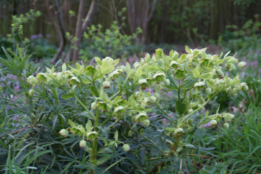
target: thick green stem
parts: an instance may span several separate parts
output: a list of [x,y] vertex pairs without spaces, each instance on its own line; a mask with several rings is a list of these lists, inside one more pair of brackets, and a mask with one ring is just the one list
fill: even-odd
[[[97,158],[97,151],[98,139],[96,138],[93,142],[92,153],[91,158],[91,162],[94,166],[95,165]],[[97,131],[97,129],[99,121],[99,111],[101,110],[97,109],[96,114],[94,125],[94,131]],[[91,173],[93,172],[92,170]]]
[[175,152],[176,152],[179,145],[180,137],[179,136],[175,136],[175,141],[172,146],[172,148],[170,154],[172,156],[174,156]]

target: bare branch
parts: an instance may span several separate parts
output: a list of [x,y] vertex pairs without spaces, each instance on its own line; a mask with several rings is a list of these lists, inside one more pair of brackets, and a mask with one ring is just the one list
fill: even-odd
[[87,26],[87,25],[89,22],[93,13],[96,1],[97,0],[92,0],[92,2],[90,8],[86,17],[82,25],[82,33],[86,30]]
[[150,13],[147,19],[148,22],[150,19],[151,19],[154,12],[157,1],[158,0],[154,0],[152,4],[151,3],[151,8]]

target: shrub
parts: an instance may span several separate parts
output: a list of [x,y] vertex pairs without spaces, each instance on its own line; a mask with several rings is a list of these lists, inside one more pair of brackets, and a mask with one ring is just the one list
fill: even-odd
[[[85,66],[77,63],[75,68],[64,64],[61,70],[55,71],[55,67],[51,69],[47,68],[47,72],[28,77],[27,79],[35,93],[29,96],[30,101],[39,102],[46,105],[46,109],[51,106],[51,111],[46,120],[52,123],[55,133],[58,127],[63,138],[59,138],[63,146],[70,144],[72,154],[76,155],[76,161],[67,157],[62,157],[68,162],[63,164],[68,169],[70,165],[78,166],[83,171],[93,173],[99,173],[99,171],[120,171],[135,170],[142,172],[170,171],[174,172],[190,170],[191,161],[187,160],[182,161],[183,155],[187,156],[198,147],[187,142],[186,138],[191,134],[193,135],[198,127],[204,127],[207,123],[211,127],[219,126],[220,121],[230,122],[235,116],[230,113],[216,113],[211,115],[207,112],[205,116],[199,113],[218,93],[224,91],[230,94],[235,94],[241,90],[248,90],[246,83],[241,83],[238,75],[232,79],[223,73],[222,64],[233,71],[238,60],[230,56],[206,55],[206,49],[192,50],[186,47],[187,54],[180,55],[172,50],[169,55],[165,55],[161,49],[157,49],[154,56],[147,55],[138,62],[134,63],[133,68],[126,62],[126,66],[117,66],[119,61],[108,57],[102,60],[96,57],[96,66],[92,65]],[[159,93],[166,88],[173,93],[174,107],[171,114],[162,104],[162,97]],[[154,90],[154,94],[145,91],[149,87]],[[77,167],[69,170],[75,172]],[[37,112],[34,118],[37,119]]]

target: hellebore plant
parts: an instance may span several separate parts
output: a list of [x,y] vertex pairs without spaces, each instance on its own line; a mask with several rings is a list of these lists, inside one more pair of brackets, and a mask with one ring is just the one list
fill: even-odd
[[[143,125],[148,128],[152,126],[154,120],[149,118],[149,112],[155,107],[161,110],[166,120],[162,126],[166,136],[167,135],[173,138],[167,141],[167,146],[162,149],[164,157],[172,156],[177,157],[181,154],[185,143],[183,142],[187,134],[193,134],[196,128],[208,123],[214,127],[218,125],[221,120],[225,121],[223,126],[227,128],[234,115],[227,113],[218,113],[211,115],[200,115],[198,111],[203,110],[206,104],[221,91],[234,95],[241,90],[248,90],[246,83],[241,83],[238,75],[231,79],[222,71],[222,67],[226,67],[230,70],[235,70],[238,60],[232,56],[212,55],[206,54],[206,49],[199,49],[192,50],[186,47],[187,54],[179,55],[176,51],[172,51],[166,56],[161,49],[157,49],[154,56],[147,54],[138,62],[134,63],[132,68],[128,62],[125,66],[117,66],[119,60],[114,60],[108,57],[102,60],[96,57],[96,66],[85,66],[77,63],[75,68],[68,69],[64,63],[61,72],[55,72],[54,69],[47,69],[47,72],[28,77],[28,81],[33,87],[38,86],[49,86],[54,92],[58,89],[63,89],[68,92],[62,95],[65,100],[74,99],[84,108],[89,115],[85,126],[69,120],[70,127],[62,129],[60,133],[63,137],[72,136],[72,135],[81,137],[80,145],[90,156],[89,162],[94,166],[99,166],[112,157],[100,157],[98,153],[122,145],[123,150],[127,152],[132,150],[127,138],[118,140],[122,132],[115,131],[114,140],[109,140],[103,133],[103,127],[107,125],[106,130],[109,131],[114,128],[116,124],[121,124],[124,120],[128,120],[131,125],[126,134],[130,136]],[[174,116],[170,117],[165,108],[161,104],[161,98],[159,94],[161,90],[166,88],[176,94],[173,96],[175,100],[175,108]],[[77,91],[87,86],[92,95],[89,103],[83,100]],[[154,166],[153,171],[158,171],[162,168],[167,167],[167,162]],[[145,92],[147,88],[153,89],[154,93]],[[238,63],[241,69],[244,63]],[[92,169],[89,173],[95,173]],[[195,122],[196,118],[200,121]],[[67,132],[71,131],[71,135]],[[156,145],[153,141],[152,145]]]

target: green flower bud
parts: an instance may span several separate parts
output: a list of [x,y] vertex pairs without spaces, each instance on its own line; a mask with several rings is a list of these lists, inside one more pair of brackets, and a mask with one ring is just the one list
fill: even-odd
[[188,113],[191,114],[194,110],[193,109],[189,109]]
[[200,63],[202,67],[207,67],[208,66],[210,62],[209,58],[203,58],[202,60],[201,58],[201,63]]
[[236,70],[236,66],[235,65],[231,63],[228,63],[225,65],[226,67],[229,71]]
[[215,120],[211,120],[210,123],[211,126],[216,126],[217,125],[217,121]]
[[239,63],[238,64],[239,69],[241,69],[246,66],[246,62],[243,61]]
[[76,77],[72,77],[69,81],[69,83],[73,85],[77,85],[77,87],[80,83],[80,80]]
[[223,125],[225,129],[228,129],[229,128],[229,124],[228,123],[224,123],[224,125]]
[[238,59],[237,59],[233,57],[231,58],[226,62],[229,63],[233,64],[238,63]]
[[28,96],[33,96],[34,94],[34,89],[30,89],[28,93],[30,95]]
[[111,79],[117,78],[120,74],[121,73],[117,70],[113,71],[112,73],[110,73],[108,77]]
[[146,79],[140,79],[139,82],[140,87],[143,89],[145,89],[148,85],[148,83]]
[[186,71],[181,69],[177,69],[177,70],[174,75],[175,78],[179,80],[181,80],[185,78],[186,76]]
[[175,61],[171,61],[170,66],[170,67],[175,69],[176,68],[178,67],[178,63]]
[[92,132],[87,133],[87,140],[92,140],[96,139],[96,138],[98,134],[96,131],[92,131]]
[[150,124],[150,120],[147,119],[143,121],[144,124],[147,128]]
[[165,74],[163,73],[157,73],[153,76],[153,80],[158,83],[159,83],[164,80],[165,80]]
[[36,86],[38,82],[37,78],[33,76],[29,76],[27,79],[27,82],[31,84],[32,86]]
[[81,140],[79,144],[80,148],[85,148],[87,146],[87,142],[85,140]]
[[103,110],[101,111],[105,112],[109,110],[108,104],[107,106],[107,103],[101,101],[97,103],[97,108]]
[[249,89],[246,83],[244,82],[242,83],[240,83],[240,88],[242,88],[242,90],[246,91],[250,90]]
[[150,85],[153,81],[154,80],[150,78],[146,78],[148,85]]
[[220,79],[224,78],[224,74],[222,70],[220,69],[219,68],[216,72],[216,73],[219,79],[220,77]]
[[205,88],[205,84],[202,82],[197,82],[196,84],[195,82],[194,88],[198,90],[201,90]]
[[125,112],[125,108],[123,106],[119,106],[114,109],[114,113],[118,115],[121,115]]
[[63,130],[60,130],[59,134],[63,136],[63,137],[67,137],[68,135],[68,131],[65,129],[61,129]]
[[225,113],[224,112],[223,117],[227,123],[228,122],[231,121],[234,117],[234,115],[229,113]]
[[162,58],[163,56],[163,50],[159,48],[157,49],[156,49],[155,53],[157,58]]
[[207,95],[210,95],[212,93],[212,89],[211,88],[207,88],[206,91]]
[[164,82],[166,86],[169,86],[170,84],[170,80],[169,79],[165,79]]
[[155,103],[157,99],[155,96],[151,96],[150,95],[149,100],[151,103]]
[[230,85],[227,89],[226,87],[226,91],[228,94],[232,94],[233,92],[233,90]]
[[92,65],[90,65],[86,67],[85,70],[86,75],[91,76],[93,76],[95,74],[96,70]]
[[174,135],[175,135],[179,136],[183,134],[183,132],[184,132],[182,128],[177,128],[176,130],[175,128]]
[[98,107],[97,106],[96,102],[93,102],[91,105],[91,109],[94,110]]
[[39,82],[42,83],[46,83],[47,81],[47,75],[44,73],[38,73],[36,77]]
[[123,147],[122,147],[125,152],[129,151],[130,150],[130,146],[128,144],[124,144]]
[[141,122],[147,119],[148,118],[148,114],[147,116],[146,112],[141,112],[135,117],[135,121]]
[[110,88],[110,82],[106,80],[106,81],[103,82],[103,87],[106,89]]

